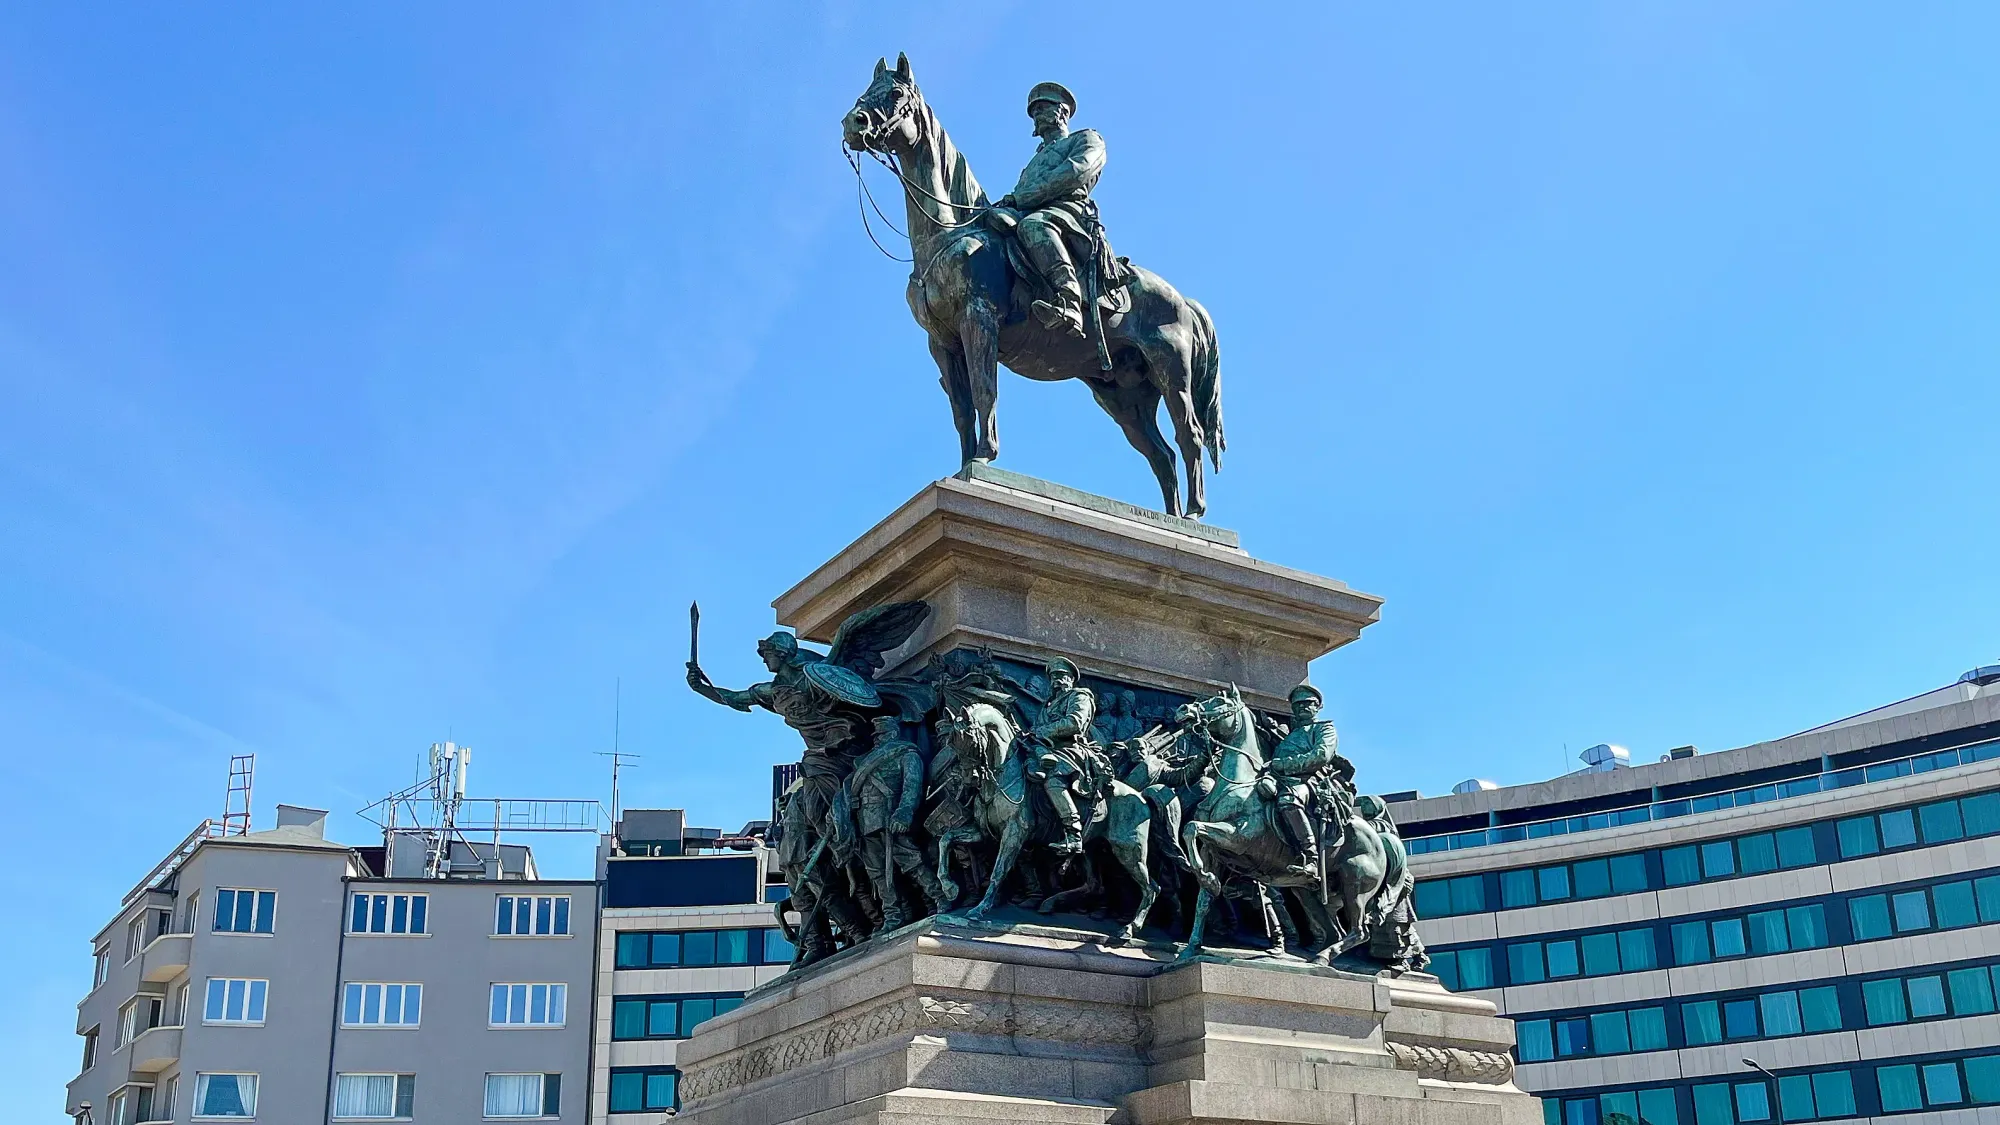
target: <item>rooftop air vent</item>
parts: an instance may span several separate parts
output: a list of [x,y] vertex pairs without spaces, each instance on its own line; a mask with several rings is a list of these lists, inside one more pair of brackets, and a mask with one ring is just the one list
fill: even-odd
[[1697,756],[1699,752],[1696,746],[1689,745],[1672,748],[1662,760],[1683,760]]
[[1630,753],[1626,748],[1610,744],[1598,744],[1587,749],[1578,756],[1584,762],[1588,772],[1609,772],[1617,769],[1630,768]]
[[1455,794],[1466,794],[1494,790],[1500,787],[1496,783],[1488,779],[1472,778],[1457,783],[1451,791]]

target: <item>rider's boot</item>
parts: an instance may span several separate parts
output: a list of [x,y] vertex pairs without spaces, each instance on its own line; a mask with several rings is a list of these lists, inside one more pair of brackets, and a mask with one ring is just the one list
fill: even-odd
[[1051,265],[1046,272],[1047,279],[1055,291],[1056,301],[1035,300],[1030,307],[1045,328],[1060,330],[1079,339],[1085,336],[1082,301],[1082,290],[1074,267],[1065,262]]
[[1061,826],[1063,836],[1051,846],[1055,851],[1070,854],[1080,853],[1082,849],[1082,831],[1081,818],[1074,800],[1064,779],[1053,775],[1045,783],[1045,789],[1057,820]]
[[1279,806],[1278,813],[1279,823],[1288,841],[1303,856],[1303,862],[1294,866],[1293,871],[1287,873],[1318,878],[1318,844],[1304,808],[1294,803]]

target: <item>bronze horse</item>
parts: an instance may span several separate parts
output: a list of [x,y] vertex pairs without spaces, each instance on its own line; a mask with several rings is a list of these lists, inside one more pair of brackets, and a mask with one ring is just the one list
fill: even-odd
[[[903,183],[913,267],[907,296],[915,318],[925,330],[951,406],[966,464],[997,458],[997,363],[1039,382],[1080,379],[1148,462],[1160,484],[1166,513],[1199,518],[1206,510],[1203,451],[1219,471],[1223,440],[1217,339],[1209,314],[1154,273],[1133,265],[1129,311],[1103,313],[1103,330],[1111,367],[1104,371],[1093,342],[1046,328],[1027,312],[1032,293],[1010,266],[1004,236],[983,225],[988,198],[913,82],[907,58],[900,55],[895,69],[878,60],[872,82],[842,121],[845,144],[852,150],[876,152],[891,162]],[[1186,504],[1182,503],[1174,453],[1158,426],[1157,409],[1165,401],[1188,478]]]

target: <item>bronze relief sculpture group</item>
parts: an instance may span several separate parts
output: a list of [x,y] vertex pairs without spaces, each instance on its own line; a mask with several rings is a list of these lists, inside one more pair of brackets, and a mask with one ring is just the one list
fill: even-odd
[[[1111,688],[1106,712],[1075,661],[1056,656],[1035,676],[986,652],[953,651],[906,678],[878,679],[884,656],[914,635],[930,612],[924,602],[904,602],[860,612],[843,624],[825,655],[781,631],[758,643],[772,678],[740,691],[718,688],[692,659],[687,681],[698,694],[741,711],[760,707],[781,716],[805,741],[799,779],[783,799],[774,834],[791,897],[778,914],[797,942],[797,967],[938,913],[973,922],[1064,915],[1107,919],[1106,944],[1175,942],[1185,958],[1212,944],[1245,945],[1316,961],[1420,970],[1428,961],[1416,933],[1408,859],[1380,798],[1358,793],[1332,724],[1320,718],[1321,694],[1307,683],[1292,691],[1289,723],[1256,713],[1231,685],[1207,699],[1181,701],[1147,730],[1133,689]],[[1232,933],[1219,943],[1209,935],[1220,924]]]

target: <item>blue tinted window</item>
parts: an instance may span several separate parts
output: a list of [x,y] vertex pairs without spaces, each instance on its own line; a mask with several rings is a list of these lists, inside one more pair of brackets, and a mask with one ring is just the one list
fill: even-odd
[[1579,1018],[1554,1020],[1554,1027],[1556,1051],[1559,1057],[1569,1057],[1587,1053],[1589,1049],[1589,1040],[1586,1020]]
[[1956,1064],[1949,1062],[1925,1064],[1921,1070],[1925,1098],[1928,1104],[1934,1106],[1958,1104],[1964,1100]]
[[1917,811],[1923,839],[1928,845],[1958,840],[1966,834],[1960,815],[1959,802],[1952,800],[1923,806]]
[[1709,1045],[1722,1041],[1722,1031],[1718,1004],[1714,1001],[1697,1001],[1682,1004],[1683,1033],[1686,1043],[1691,1046]]
[[1703,874],[1703,878],[1716,878],[1734,874],[1736,869],[1731,841],[1721,840],[1700,845]]
[[1837,822],[1836,831],[1842,858],[1850,858],[1872,854],[1881,850],[1874,816],[1866,816]]
[[1757,1001],[1749,999],[1728,1001],[1722,1005],[1725,1037],[1730,1038],[1754,1038],[1758,1035],[1757,1012]]
[[1803,1031],[1798,995],[1794,990],[1768,993],[1759,998],[1764,1034],[1773,1037],[1799,1034]]
[[1490,950],[1484,947],[1460,950],[1457,957],[1457,974],[1464,989],[1482,989],[1491,987],[1494,983]]
[[1803,1028],[1806,1033],[1815,1033],[1842,1029],[1842,1023],[1837,990],[1834,986],[1829,985],[1801,990],[1799,994]]
[[1414,896],[1416,911],[1421,918],[1442,917],[1450,914],[1450,899],[1449,890],[1444,880],[1423,880],[1416,884]]
[[1550,1020],[1542,1019],[1517,1022],[1517,1054],[1520,1061],[1525,1062],[1547,1061],[1555,1057]]
[[1577,862],[1572,867],[1575,895],[1586,898],[1602,897],[1611,894],[1611,883],[1609,861],[1602,859]]
[[682,935],[682,964],[690,966],[704,966],[716,964],[716,933],[712,931],[705,932],[695,931]]
[[1968,1094],[1973,1101],[1983,1103],[2000,1102],[2000,1055],[1984,1055],[1966,1058],[1963,1063]]
[[1946,975],[1954,1013],[1960,1016],[1989,1013],[1995,1011],[1995,998],[1989,971],[1982,968],[1955,970]]
[[1742,919],[1718,919],[1711,924],[1711,935],[1714,945],[1714,953],[1717,958],[1740,956],[1748,951]]
[[2000,922],[2000,875],[1979,878],[1974,881],[1980,919],[1982,923]]
[[1598,1117],[1596,1099],[1587,1097],[1564,1101],[1563,1106],[1565,1125],[1598,1125]]
[[1908,1018],[1902,983],[1898,978],[1863,982],[1862,989],[1865,1019],[1869,1025],[1876,1026],[1906,1022]]
[[1675,923],[1670,930],[1676,964],[1683,965],[1703,963],[1711,960],[1708,925],[1702,922]]
[[1620,972],[1617,934],[1612,933],[1585,935],[1581,940],[1584,974],[1593,976]]
[[1825,947],[1828,943],[1823,906],[1818,904],[1787,908],[1787,926],[1791,947],[1795,949],[1807,949]]
[[1673,1089],[1661,1088],[1641,1090],[1638,1094],[1639,1118],[1642,1125],[1679,1125],[1677,1101]]
[[1669,886],[1684,885],[1700,881],[1698,850],[1692,845],[1666,849],[1662,853],[1664,882]]
[[1808,1121],[1815,1118],[1811,1079],[1806,1074],[1782,1076],[1777,1082],[1779,1108],[1781,1119],[1787,1122]]
[[1854,1116],[1856,1112],[1851,1075],[1845,1070],[1833,1070],[1813,1074],[1812,1081],[1816,1110],[1820,1118],[1837,1118]]
[[1543,901],[1561,900],[1570,897],[1569,868],[1559,866],[1539,869],[1537,875],[1540,896]]
[[1849,904],[1853,933],[1856,940],[1868,940],[1889,936],[1891,932],[1889,909],[1886,896],[1878,894],[1852,899]]
[[1739,1122],[1760,1122],[1769,1120],[1771,1116],[1767,1088],[1763,1082],[1737,1083],[1734,1089],[1737,1118]]
[[750,932],[746,930],[733,929],[716,933],[717,946],[716,964],[745,964],[751,961],[749,940]]
[[614,1071],[610,1078],[610,1099],[609,1110],[614,1113],[644,1111],[643,1091],[643,1076],[635,1072]]
[[1787,868],[1810,865],[1816,862],[1816,852],[1812,828],[1802,826],[1778,831],[1775,835],[1780,866]]
[[1924,891],[1916,890],[1896,894],[1891,897],[1896,930],[1900,932],[1910,932],[1931,928],[1931,920],[1928,902]]
[[681,964],[682,936],[678,933],[656,933],[651,936],[651,957],[653,966],[673,966]]
[[1550,979],[1556,979],[1578,976],[1581,970],[1576,940],[1549,941],[1546,946],[1547,972]]
[[1788,951],[1789,947],[1785,917],[1782,909],[1751,913],[1746,919],[1749,933],[1750,949],[1754,954],[1761,955]]
[[1937,975],[1926,975],[1908,978],[1907,987],[1911,1018],[1918,1019],[1942,1016],[1947,1013],[1943,978]]
[[768,928],[763,931],[763,961],[770,964],[789,964],[796,955],[794,944],[785,938],[783,930],[776,928]]
[[1657,962],[1654,937],[1652,929],[1632,929],[1621,931],[1617,934],[1622,970],[1628,972],[1641,971],[1656,968]]
[[1883,1112],[1897,1112],[1923,1109],[1923,1100],[1918,1083],[1917,1068],[1913,1065],[1878,1066],[1877,1073],[1878,1094]]
[[1535,876],[1533,870],[1524,869],[1502,872],[1500,876],[1502,905],[1509,908],[1531,906],[1537,903]]
[[2000,832],[2000,791],[1966,798],[1960,801],[1963,824],[1966,834],[1975,836]]
[[1644,854],[1613,856],[1609,861],[1610,878],[1613,892],[1620,894],[1642,891],[1648,887]]
[[1596,1013],[1589,1017],[1592,1043],[1597,1054],[1626,1053],[1632,1049],[1625,1012]]
[[1738,840],[1738,853],[1742,871],[1747,874],[1761,873],[1775,870],[1778,866],[1777,851],[1775,837],[1768,832],[1744,837]]
[[1880,814],[1880,819],[1883,846],[1887,848],[1901,847],[1915,844],[1918,840],[1913,810],[1903,809]]
[[1509,984],[1537,983],[1546,979],[1541,942],[1514,943],[1508,947]]
[[1466,876],[1451,880],[1449,887],[1450,891],[1450,909],[1455,914],[1461,914],[1481,912],[1486,909],[1484,897],[1484,876]]
[[1629,1015],[1629,1025],[1631,1048],[1635,1051],[1664,1050],[1668,1045],[1664,1007],[1649,1007],[1630,1010]]
[[1734,1125],[1735,1120],[1729,1086],[1725,1083],[1695,1085],[1692,1090],[1694,1105],[1696,1125]]
[[1937,925],[1943,928],[1952,928],[1975,925],[1979,920],[1974,897],[1973,884],[1969,881],[1959,881],[1936,886],[1932,890]]

